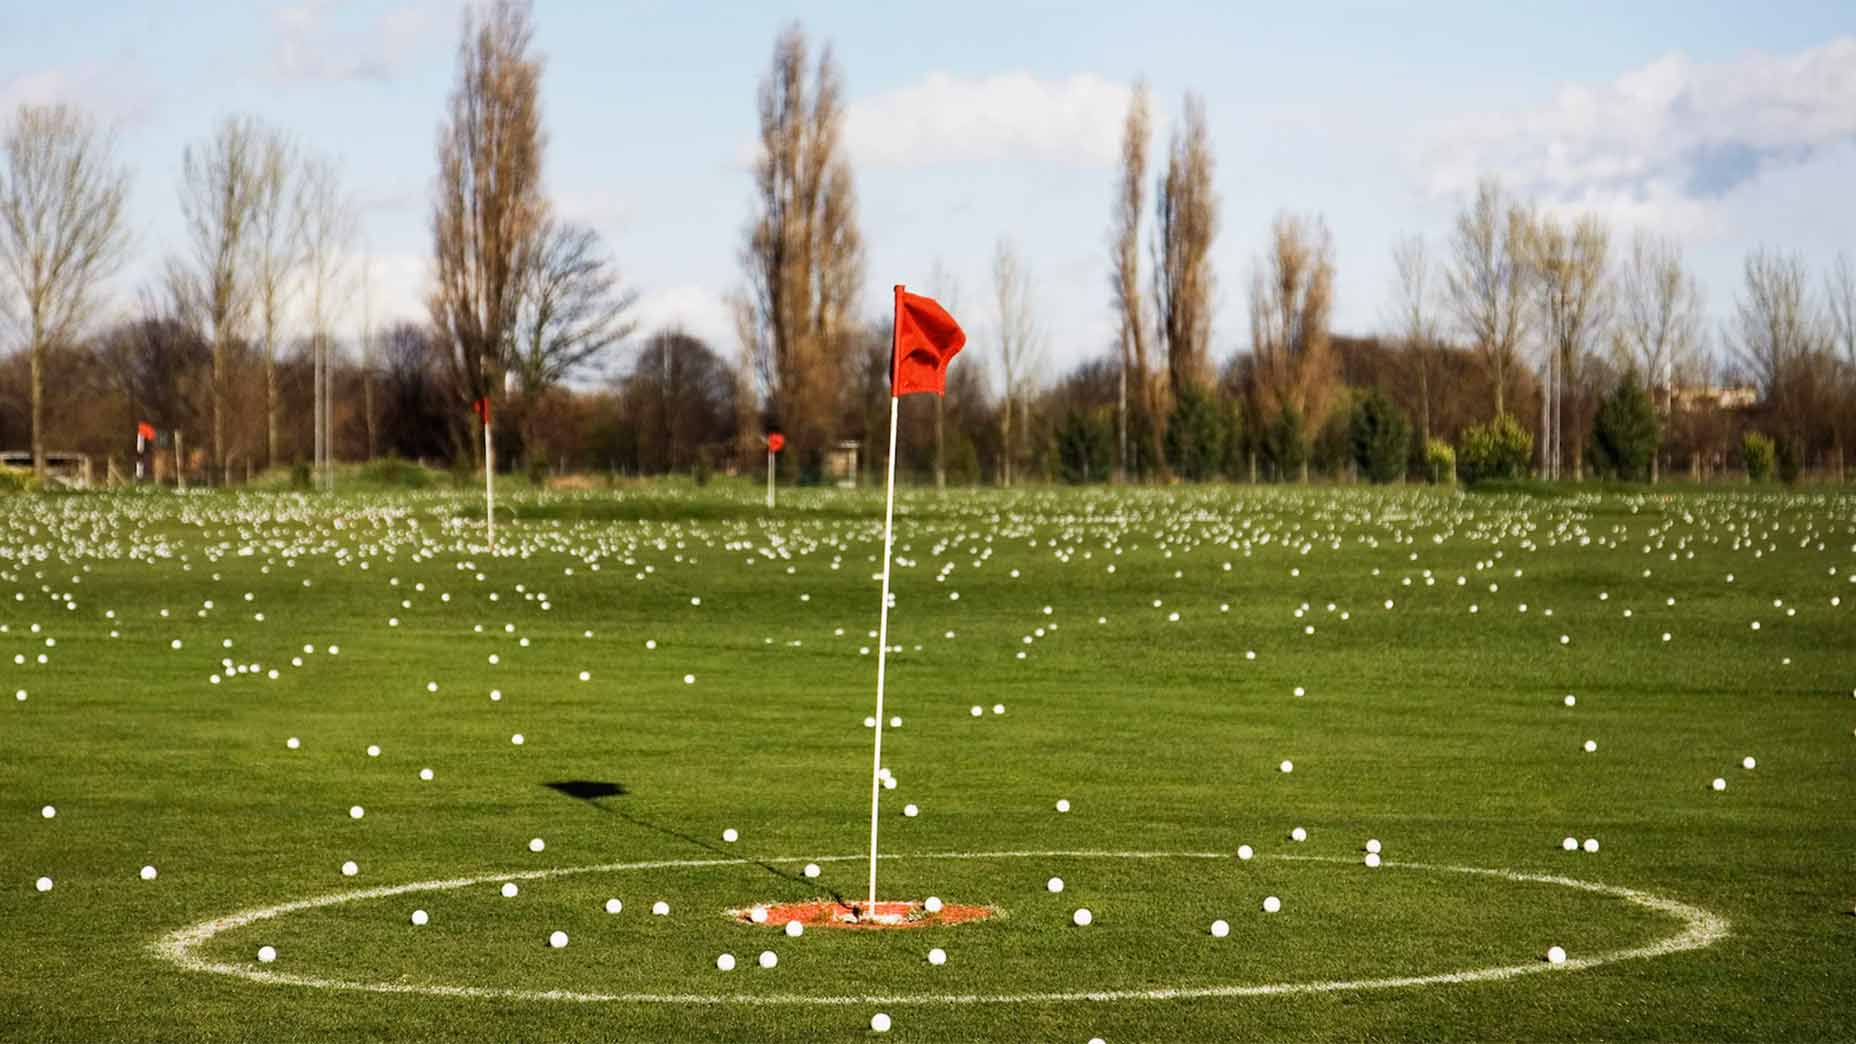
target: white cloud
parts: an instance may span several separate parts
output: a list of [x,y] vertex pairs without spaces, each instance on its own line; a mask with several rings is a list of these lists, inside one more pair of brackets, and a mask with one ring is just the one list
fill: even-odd
[[964,163],[1028,160],[1080,167],[1108,166],[1115,162],[1131,87],[1089,73],[1053,81],[1018,72],[965,80],[936,72],[920,83],[858,100],[848,107],[845,139],[851,155],[858,165],[915,168]]
[[111,59],[34,71],[0,81],[0,119],[8,119],[19,106],[67,103],[84,110],[106,127],[123,130],[148,122],[160,103],[162,93],[146,65],[134,54],[127,51]]
[[277,39],[267,72],[272,78],[286,82],[368,80],[387,81],[394,77],[418,47],[442,35],[445,19],[456,11],[456,0],[415,0],[385,10],[358,27],[337,26],[332,15],[340,5],[328,0],[305,0],[275,8],[271,16]]
[[1834,161],[1856,137],[1856,38],[1844,38],[1785,56],[1754,53],[1724,63],[1696,63],[1679,54],[1668,55],[1602,85],[1566,85],[1549,104],[1525,112],[1471,114],[1433,127],[1419,138],[1416,154],[1425,189],[1435,197],[1462,197],[1485,175],[1499,175],[1510,189],[1550,207],[1586,207],[1632,223],[1682,235],[1717,235],[1728,221],[1722,214],[1775,180],[1797,180],[1796,173]]
[[674,329],[679,329],[706,342],[710,348],[725,357],[733,356],[738,348],[730,309],[722,294],[708,287],[694,284],[685,284],[644,292],[630,313],[638,324],[638,334],[633,340],[634,346],[654,334]]

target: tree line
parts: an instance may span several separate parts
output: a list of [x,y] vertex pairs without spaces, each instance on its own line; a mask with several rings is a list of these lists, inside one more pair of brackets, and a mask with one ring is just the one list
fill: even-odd
[[[859,315],[865,265],[854,172],[844,145],[845,78],[829,46],[817,50],[797,24],[780,33],[757,91],[752,213],[740,236],[738,289],[728,298],[739,345],[717,346],[673,328],[641,337],[631,316],[638,295],[598,232],[559,216],[545,193],[546,132],[532,8],[526,0],[496,0],[464,11],[452,90],[438,128],[430,216],[433,276],[425,315],[374,318],[358,208],[337,164],[253,116],[235,116],[183,151],[178,205],[187,235],[125,311],[106,308],[101,289],[130,257],[125,208],[130,178],[109,135],[71,105],[22,106],[6,126],[0,165],[0,316],[16,342],[0,362],[0,445],[29,444],[40,473],[48,447],[122,461],[138,421],[188,437],[187,471],[221,484],[283,466],[325,480],[333,463],[395,456],[470,469],[484,462],[479,400],[492,404],[493,459],[534,472],[704,473],[754,466],[770,430],[785,434],[787,478],[823,481],[842,442],[861,441],[866,473],[880,466],[888,389],[889,317]],[[1153,98],[1137,83],[1125,115],[1104,262],[1117,323],[1106,353],[1051,374],[1029,264],[1009,237],[992,244],[991,293],[968,297],[939,263],[924,286],[969,323],[969,351],[951,371],[946,396],[903,400],[900,472],[919,482],[1287,481],[1619,476],[1820,469],[1841,479],[1856,418],[1856,271],[1846,255],[1819,276],[1796,255],[1763,249],[1748,256],[1730,320],[1714,324],[1678,242],[1641,233],[1622,239],[1601,217],[1537,205],[1485,180],[1439,239],[1415,235],[1397,244],[1382,323],[1365,337],[1333,331],[1334,238],[1320,214],[1285,212],[1274,218],[1246,272],[1247,335],[1225,354],[1213,349],[1214,247],[1222,213],[1204,98],[1190,93],[1151,171]]]

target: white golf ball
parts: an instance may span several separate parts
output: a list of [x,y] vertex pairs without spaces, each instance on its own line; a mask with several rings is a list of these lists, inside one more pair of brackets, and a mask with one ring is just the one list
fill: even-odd
[[57,813],[55,806],[47,804],[41,810],[41,816],[46,819],[51,819],[55,817]]
[[1588,740],[1584,742],[1583,747],[1584,751],[1588,753],[1594,753],[1597,749],[1597,743],[1593,740]]
[[733,971],[736,966],[736,959],[731,953],[723,953],[718,956],[715,961],[715,965],[718,970],[725,972]]
[[940,966],[946,963],[947,956],[945,951],[941,948],[933,948],[928,952],[927,959],[930,964],[936,966]]
[[923,903],[924,910],[929,913],[939,913],[943,908],[943,902],[938,896],[929,896]]
[[351,877],[357,875],[359,871],[358,864],[351,860],[343,863],[341,867],[341,873],[345,876]]
[[419,774],[419,778],[423,781],[431,781],[434,777],[434,771],[430,768],[422,768]]
[[652,914],[658,916],[667,916],[670,912],[669,904],[665,901],[659,900],[654,903],[652,909]]
[[521,733],[514,733],[511,738],[511,744],[519,746],[525,744],[525,736]]
[[750,921],[755,924],[765,924],[768,919],[768,913],[765,907],[757,905],[750,909],[749,914]]
[[257,958],[260,963],[271,963],[275,961],[277,956],[277,952],[273,946],[265,945],[260,947],[257,953]]
[[539,853],[545,850],[545,840],[539,837],[531,839],[528,843],[528,849],[533,853]]
[[817,863],[807,863],[803,870],[804,876],[808,878],[816,878],[820,876],[821,870]]
[[971,707],[970,712],[971,716],[977,718],[982,716],[984,712],[983,708],[977,704]]
[[878,1033],[884,1033],[889,1031],[892,1025],[892,1020],[886,1013],[878,1012],[871,1017],[870,1026],[871,1030]]
[[1546,954],[1546,958],[1549,963],[1555,965],[1562,965],[1566,963],[1567,957],[1565,950],[1561,947],[1556,945],[1549,948]]
[[555,949],[565,948],[568,944],[569,939],[567,933],[559,930],[555,930],[548,936],[548,944],[550,948]]
[[358,820],[364,817],[366,811],[362,806],[356,805],[349,808],[349,814],[352,819]]
[[1365,844],[1365,849],[1367,853],[1379,854],[1382,850],[1382,843],[1377,839],[1368,839]]
[[739,835],[737,830],[733,828],[728,828],[723,831],[722,838],[726,843],[733,843],[738,841]]
[[1078,926],[1089,926],[1093,921],[1093,913],[1087,908],[1078,908],[1072,915],[1073,923]]
[[378,757],[381,753],[381,748],[377,745],[369,745],[366,749],[366,754],[370,757]]
[[500,889],[501,895],[507,898],[513,898],[519,894],[519,887],[513,882],[506,882],[501,885]]
[[1711,786],[1714,791],[1724,791],[1726,788],[1726,779],[1718,777],[1712,781]]
[[140,878],[143,880],[154,880],[158,875],[157,869],[152,865],[144,865],[140,871]]
[[1579,841],[1574,837],[1569,836],[1564,838],[1561,843],[1562,849],[1566,851],[1576,851],[1579,847]]
[[1236,853],[1239,860],[1247,861],[1252,859],[1254,855],[1254,851],[1250,845],[1247,844],[1239,846]]
[[41,893],[49,892],[53,887],[54,883],[52,878],[48,876],[41,876],[36,880],[35,885],[36,890]]
[[415,926],[425,926],[429,921],[429,916],[426,910],[421,909],[417,909],[412,912],[410,918],[411,924]]
[[1574,695],[1569,694],[1565,696],[1563,701],[1565,706],[1570,707],[1575,706],[1577,701]]
[[1281,900],[1275,896],[1267,896],[1263,902],[1262,907],[1263,911],[1267,913],[1277,913],[1281,908]]
[[1292,840],[1298,842],[1303,842],[1307,840],[1308,834],[1305,828],[1298,826],[1292,830],[1291,835]]
[[1217,919],[1212,922],[1210,928],[1211,935],[1215,938],[1224,938],[1228,936],[1230,929],[1228,922],[1222,919]]
[[1285,774],[1293,772],[1294,766],[1292,760],[1284,759],[1279,766],[1279,770]]
[[1066,799],[1060,799],[1055,803],[1056,810],[1060,813],[1066,813],[1070,811],[1070,802]]
[[770,950],[764,950],[758,955],[757,962],[762,969],[771,969],[777,966],[778,962],[777,954]]
[[911,818],[918,816],[919,810],[917,805],[911,803],[906,805],[903,810],[903,816]]
[[1600,845],[1596,838],[1587,838],[1583,843],[1583,850],[1588,853],[1596,853],[1599,849]]
[[1059,877],[1053,876],[1047,880],[1047,890],[1051,893],[1061,893],[1065,887],[1063,880]]
[[617,914],[621,912],[623,908],[623,904],[621,900],[617,898],[609,898],[604,905],[605,912],[609,914]]
[[1747,770],[1751,770],[1756,768],[1756,759],[1750,755],[1742,759],[1742,767]]

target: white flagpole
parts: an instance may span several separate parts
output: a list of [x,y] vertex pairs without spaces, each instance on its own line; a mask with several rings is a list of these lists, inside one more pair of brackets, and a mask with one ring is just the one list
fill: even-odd
[[889,436],[890,451],[887,469],[882,580],[882,601],[880,614],[878,667],[876,693],[875,740],[871,796],[869,894],[870,912],[874,912],[876,902],[878,818],[882,763],[881,742],[884,719],[883,703],[887,647],[887,622],[889,606],[897,426],[899,399],[892,391]]
[[772,510],[775,506],[775,452],[770,448],[767,455],[767,490],[766,501],[768,509]]
[[494,473],[493,450],[489,403],[487,396],[485,402],[483,429],[484,437],[484,458],[485,468],[487,537],[490,550],[494,550],[494,501],[493,478]]

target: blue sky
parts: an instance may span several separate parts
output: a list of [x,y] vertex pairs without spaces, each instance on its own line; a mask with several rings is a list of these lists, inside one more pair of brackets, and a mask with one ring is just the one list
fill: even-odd
[[[1362,334],[1379,328],[1390,288],[1389,250],[1399,237],[1422,232],[1440,254],[1452,215],[1479,175],[1494,174],[1551,210],[1594,210],[1612,220],[1620,247],[1634,228],[1680,238],[1703,281],[1711,316],[1729,315],[1745,251],[1763,245],[1798,251],[1820,272],[1837,251],[1856,249],[1856,5],[1831,3],[1443,4],[1173,4],[943,3],[934,5],[537,2],[549,184],[559,211],[600,228],[636,288],[647,328],[676,322],[734,351],[722,297],[741,283],[736,253],[751,201],[744,158],[753,134],[754,92],[778,30],[795,17],[839,55],[852,105],[850,141],[867,244],[866,311],[878,316],[892,282],[926,288],[937,259],[955,275],[954,305],[984,358],[989,341],[989,264],[995,241],[1008,236],[1030,262],[1050,374],[1110,344],[1105,238],[1114,174],[1113,146],[1130,82],[1146,77],[1165,127],[1187,89],[1206,96],[1222,206],[1214,343],[1220,357],[1243,346],[1248,278],[1272,216],[1283,210],[1323,214],[1334,234],[1338,267],[1337,328]],[[458,0],[140,3],[91,1],[0,7],[0,106],[67,99],[117,126],[133,180],[134,264],[117,280],[113,301],[124,308],[180,240],[175,185],[183,148],[230,114],[254,114],[340,162],[362,210],[374,318],[422,315],[434,135],[452,79]]]

